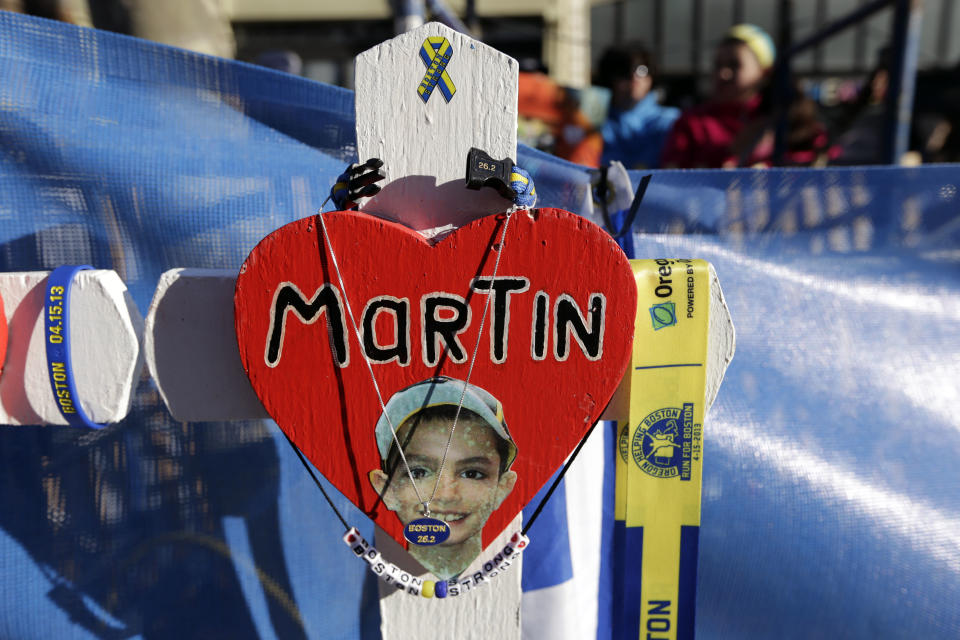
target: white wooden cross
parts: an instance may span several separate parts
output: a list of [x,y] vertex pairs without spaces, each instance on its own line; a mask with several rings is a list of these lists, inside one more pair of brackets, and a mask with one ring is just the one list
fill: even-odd
[[[402,222],[430,238],[484,215],[502,211],[509,205],[494,190],[468,191],[463,187],[467,152],[472,147],[481,148],[495,158],[517,158],[516,139],[518,64],[514,59],[438,23],[429,23],[362,53],[357,59],[356,78],[357,147],[360,160],[381,157],[387,178],[380,194],[360,204],[363,211]],[[95,421],[119,422],[128,412],[144,358],[172,417],[181,421],[267,418],[242,369],[233,330],[232,302],[235,272],[175,268],[161,276],[144,325],[119,277],[112,271],[81,271],[75,284],[72,323],[83,331],[74,338],[74,362],[82,405]],[[0,424],[63,424],[46,377],[42,316],[44,272],[0,273],[0,289],[10,330],[10,347],[0,388]],[[440,634],[466,638],[521,638],[519,565],[486,586],[457,599],[417,599],[387,587],[381,591],[382,632],[387,640]],[[726,365],[733,330],[715,277],[710,314],[719,320],[711,331],[708,399],[712,401]],[[388,535],[377,535],[376,544],[386,558],[407,570],[422,571]],[[487,547],[503,546],[500,538]]]
[[[361,162],[372,156],[384,160],[385,181],[381,192],[360,206],[366,212],[400,221],[429,237],[463,225],[479,217],[505,210],[510,204],[493,190],[469,191],[465,189],[466,159],[471,146],[482,149],[496,159],[516,158],[516,140],[519,66],[516,60],[439,23],[428,23],[359,54],[356,63],[356,110],[358,154]],[[381,584],[381,618],[384,638],[405,638],[422,636],[428,628],[448,630],[459,637],[520,638],[520,564],[493,582],[462,597],[442,601],[412,598]],[[375,542],[387,558],[419,574],[416,563],[402,562],[409,556],[387,535],[379,531]],[[495,539],[480,556],[490,556],[489,550],[503,547],[508,536],[522,525],[519,515],[503,535]]]

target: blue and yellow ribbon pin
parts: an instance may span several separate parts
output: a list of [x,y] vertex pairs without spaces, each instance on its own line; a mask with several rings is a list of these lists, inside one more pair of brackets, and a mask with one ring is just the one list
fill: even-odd
[[419,54],[422,61],[427,68],[426,73],[417,89],[419,95],[425,104],[429,99],[434,89],[438,87],[445,100],[449,103],[457,89],[446,70],[453,52],[452,44],[443,36],[437,37],[428,37],[422,44]]

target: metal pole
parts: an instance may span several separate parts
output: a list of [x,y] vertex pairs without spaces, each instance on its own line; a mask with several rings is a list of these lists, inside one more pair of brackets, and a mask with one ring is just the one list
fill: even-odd
[[664,46],[664,0],[655,0],[654,4],[653,19],[653,27],[654,53],[657,66],[661,71],[664,67],[664,55],[665,51]]
[[884,138],[884,158],[888,164],[897,164],[908,149],[922,17],[922,0],[896,0],[894,9],[888,91],[886,98],[886,112]]
[[395,31],[398,35],[419,27],[424,23],[424,4],[423,0],[394,0],[394,27]]
[[792,23],[792,0],[780,0],[778,22],[778,48],[781,53],[775,66],[773,78],[774,103],[776,119],[773,165],[782,165],[786,150],[786,143],[788,123],[789,107],[793,99],[791,83],[792,71],[791,67],[792,59],[791,49],[792,35],[791,27]]
[[459,32],[467,35],[471,35],[470,30],[442,0],[426,0],[426,3],[435,19],[445,25]]
[[[861,21],[856,28],[854,47],[854,69],[859,73],[864,71],[868,66],[866,53],[867,31],[865,21]],[[860,0],[861,7],[865,2],[865,0]]]
[[[827,0],[817,0],[815,7],[815,23],[817,31],[822,29],[826,21],[827,5]],[[823,73],[823,67],[824,53],[822,45],[818,45],[814,51],[814,72],[818,74]]]
[[692,16],[691,23],[691,38],[692,42],[691,51],[691,67],[692,73],[695,79],[699,80],[701,70],[702,44],[703,0],[693,0]]
[[744,16],[744,0],[734,0],[732,10],[732,20],[733,24],[739,24],[743,22]]
[[947,61],[951,34],[951,28],[953,16],[953,8],[954,2],[951,0],[945,0],[942,4],[940,18],[940,28],[938,36],[938,44],[937,49],[939,62],[939,66],[945,66]]
[[786,54],[792,56],[820,43],[838,33],[864,20],[897,0],[873,0],[867,4],[861,6],[850,13],[832,22],[821,30],[800,42],[792,46]]
[[478,19],[476,9],[476,0],[466,0],[464,21],[468,29],[472,31],[476,31],[478,26]]
[[614,6],[615,33],[614,44],[619,46],[623,44],[625,40],[625,36],[627,28],[626,21],[626,17],[627,13],[626,8],[626,0],[618,0]]

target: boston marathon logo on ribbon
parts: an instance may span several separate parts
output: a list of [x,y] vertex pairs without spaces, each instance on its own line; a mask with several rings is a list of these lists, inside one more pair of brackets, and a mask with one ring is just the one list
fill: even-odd
[[436,37],[429,37],[424,40],[419,52],[420,57],[427,70],[417,90],[424,103],[428,101],[434,89],[438,87],[445,100],[448,104],[456,91],[456,87],[446,70],[448,64],[452,56],[453,47],[446,37],[438,36]]
[[631,445],[631,452],[634,461],[641,470],[656,478],[672,478],[680,475],[682,481],[691,481],[692,458],[699,460],[700,455],[701,425],[694,422],[695,403],[684,403],[682,407],[670,407],[658,409],[647,415],[635,430]]

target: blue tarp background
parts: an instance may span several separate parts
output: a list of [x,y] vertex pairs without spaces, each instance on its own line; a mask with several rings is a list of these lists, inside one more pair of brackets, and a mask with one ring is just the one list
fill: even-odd
[[[697,630],[699,638],[957,638],[960,629],[960,170],[950,165],[919,168],[656,172],[634,229],[637,255],[703,257],[715,265],[737,328],[737,353],[706,425]],[[172,421],[145,378],[133,414],[122,423],[97,432],[55,427],[0,427],[0,638],[376,638],[380,628],[375,586],[340,542],[340,526],[272,423],[183,424]],[[69,262],[117,270],[144,314],[160,274],[173,266],[237,269],[249,250],[270,230],[316,210],[344,163],[354,158],[353,93],[243,64],[213,59],[121,36],[0,12],[0,271],[47,269]],[[524,147],[518,162],[534,175],[543,206],[559,206],[586,215],[586,170]],[[533,560],[524,576],[525,589],[549,586],[570,576],[539,574]],[[600,581],[600,637],[608,638],[611,594]],[[369,536],[372,525],[334,492],[339,507]],[[607,563],[623,561],[604,548]]]

